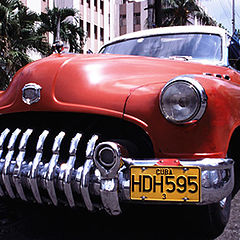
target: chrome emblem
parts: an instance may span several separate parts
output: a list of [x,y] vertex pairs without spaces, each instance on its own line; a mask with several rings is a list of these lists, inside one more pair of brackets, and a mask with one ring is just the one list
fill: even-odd
[[40,99],[40,90],[43,88],[39,85],[34,83],[31,83],[27,84],[23,87],[22,92],[22,98],[23,102],[29,105],[30,105],[39,101]]

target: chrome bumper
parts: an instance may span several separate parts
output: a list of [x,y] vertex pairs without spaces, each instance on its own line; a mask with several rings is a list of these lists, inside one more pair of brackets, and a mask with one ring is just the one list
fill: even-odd
[[[47,130],[43,131],[38,140],[34,159],[25,159],[26,148],[28,140],[33,131],[29,129],[22,134],[20,128],[13,131],[8,139],[8,143],[5,142],[10,133],[10,129],[5,129],[0,136],[0,196],[7,196],[13,199],[19,198],[25,201],[33,201],[39,203],[44,203],[57,205],[64,204],[71,207],[84,206],[91,211],[104,208],[110,215],[117,215],[121,213],[120,202],[135,202],[130,199],[130,169],[131,165],[145,167],[157,164],[160,159],[148,160],[136,160],[125,157],[126,153],[125,149],[117,143],[111,142],[99,142],[97,135],[93,135],[88,142],[86,149],[86,157],[82,166],[75,168],[75,162],[78,161],[76,154],[79,143],[80,144],[82,135],[78,132],[71,140],[68,159],[65,163],[59,164],[61,142],[65,136],[65,132],[60,132],[55,138],[52,148],[52,156],[49,161],[43,160],[43,153],[44,143],[49,133]],[[199,204],[208,204],[218,202],[229,195],[232,191],[234,185],[233,160],[229,159],[203,159],[195,161],[180,160],[181,166],[199,166],[201,169],[201,200]],[[187,201],[179,204],[188,204]],[[19,146],[15,146],[17,142]]]
[[[186,167],[196,166],[201,168],[201,201],[198,203],[188,203],[187,201],[183,203],[173,203],[176,204],[189,204],[204,205],[213,203],[217,203],[226,197],[232,192],[234,185],[234,162],[232,159],[208,158],[197,160],[179,160],[180,165]],[[129,162],[127,163],[131,165],[146,167],[149,166],[153,166],[157,164],[160,160],[133,160],[125,159],[125,162]],[[130,180],[126,181],[124,178],[122,185],[126,185],[125,194],[126,196],[130,196],[129,190],[130,188]]]

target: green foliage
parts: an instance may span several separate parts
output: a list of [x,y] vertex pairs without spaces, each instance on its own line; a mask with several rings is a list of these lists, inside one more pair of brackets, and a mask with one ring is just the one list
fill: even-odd
[[0,3],[0,89],[5,89],[8,85],[10,80],[17,71],[31,61],[27,53],[31,50],[39,52],[44,56],[51,53],[51,49],[47,40],[48,33],[52,33],[56,40],[58,22],[61,23],[60,34],[61,40],[69,43],[71,52],[81,52],[84,41],[84,34],[78,23],[77,11],[69,8],[62,9],[54,8],[51,10],[47,8],[47,13],[43,13],[39,15],[31,11],[18,0],[1,0]]
[[[79,27],[79,18],[77,17],[78,13],[75,9],[69,8],[60,9],[55,7],[52,9],[47,9],[47,13],[41,13],[40,17],[41,21],[40,27],[39,31],[43,34],[47,33],[49,32],[53,34],[53,35],[54,40],[58,40],[60,39],[56,39],[60,37],[61,40],[69,43],[70,47],[70,52],[76,52],[78,53],[82,51],[82,48],[84,44],[85,38],[84,32],[83,31],[81,27]],[[60,30],[60,36],[58,36],[58,24],[60,24],[61,25]]]
[[38,30],[36,24],[40,20],[36,13],[32,12],[19,1],[17,0],[1,0],[0,7],[0,89],[4,89],[7,87],[10,80],[15,73],[19,69],[31,61],[27,53],[30,50],[36,50],[43,54],[49,51],[49,45],[46,40],[44,35],[40,34]]

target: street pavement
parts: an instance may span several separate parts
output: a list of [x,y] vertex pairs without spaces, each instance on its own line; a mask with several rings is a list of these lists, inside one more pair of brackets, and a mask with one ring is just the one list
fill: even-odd
[[[180,240],[192,239],[197,240],[207,240],[201,235],[204,231],[200,217],[202,211],[194,212],[195,208],[187,208],[176,206],[169,206],[171,207],[162,206],[158,208],[155,206],[145,206],[138,208],[132,205],[127,208],[122,215],[115,217],[109,216],[103,212],[97,213],[91,213],[80,209],[72,210],[68,208],[64,208],[46,207],[37,205],[29,207],[27,203],[25,207],[27,218],[15,226],[12,226],[9,232],[1,235],[2,230],[0,226],[0,239],[7,240],[60,240],[109,239],[154,240],[169,240],[173,239]],[[234,198],[232,202],[232,208],[229,222],[224,232],[215,240],[240,240],[240,191]],[[147,218],[145,217],[144,210],[149,210],[153,213]]]
[[224,231],[224,233],[215,240],[239,240],[240,238],[240,191],[237,193],[232,201],[232,205],[230,219],[228,224]]

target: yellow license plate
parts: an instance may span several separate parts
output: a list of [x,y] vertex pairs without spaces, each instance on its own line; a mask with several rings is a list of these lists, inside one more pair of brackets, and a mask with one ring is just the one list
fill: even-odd
[[149,166],[145,167],[141,166],[133,166],[129,169],[131,170],[130,199],[135,200],[166,201],[183,202],[200,202],[201,180],[201,169],[198,167],[186,167],[178,166],[174,167],[158,166]]

